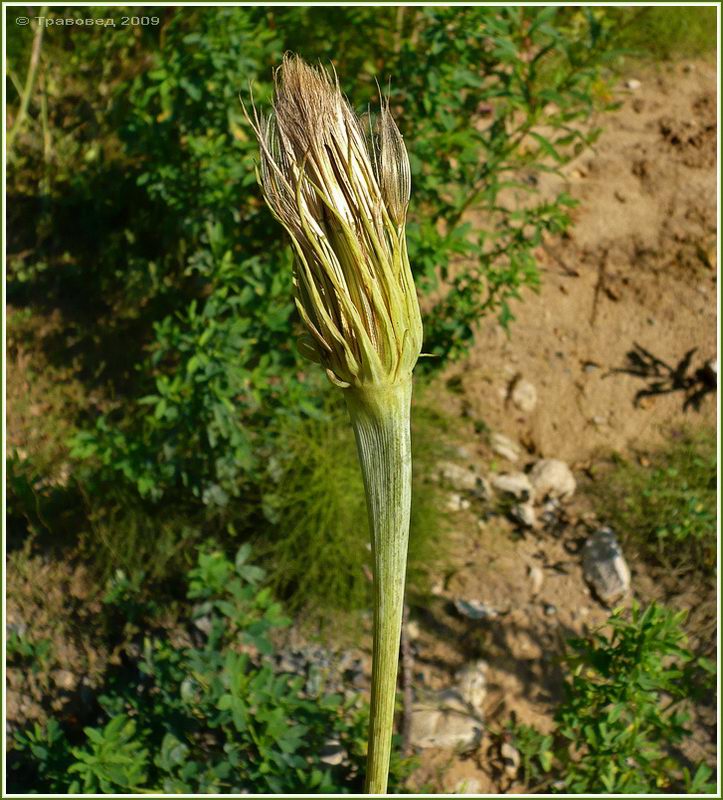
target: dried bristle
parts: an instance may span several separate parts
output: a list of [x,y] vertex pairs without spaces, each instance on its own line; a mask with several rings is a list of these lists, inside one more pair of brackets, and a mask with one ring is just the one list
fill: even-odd
[[254,108],[251,123],[259,139],[261,154],[259,178],[268,206],[290,235],[296,256],[295,275],[296,303],[313,339],[303,345],[307,353],[311,344],[332,381],[342,386],[393,383],[409,376],[420,354],[422,339],[421,319],[406,249],[404,228],[411,187],[409,162],[403,140],[384,99],[375,135],[365,135],[364,128],[341,92],[336,77],[322,68],[312,68],[297,56],[288,55],[275,73],[275,95],[272,113],[266,118]]

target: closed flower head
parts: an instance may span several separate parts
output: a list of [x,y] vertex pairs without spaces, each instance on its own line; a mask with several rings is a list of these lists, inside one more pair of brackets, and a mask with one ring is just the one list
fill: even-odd
[[260,143],[261,157],[259,179],[267,204],[291,237],[295,255],[294,281],[297,306],[309,333],[299,344],[303,353],[324,366],[331,381],[338,385],[360,387],[392,384],[408,379],[420,353],[422,341],[421,318],[406,249],[405,224],[411,186],[409,162],[403,139],[390,113],[388,101],[383,100],[377,124],[367,130],[341,93],[337,79],[321,68],[312,68],[297,56],[287,56],[276,72],[273,111],[267,118],[254,109],[252,124]]

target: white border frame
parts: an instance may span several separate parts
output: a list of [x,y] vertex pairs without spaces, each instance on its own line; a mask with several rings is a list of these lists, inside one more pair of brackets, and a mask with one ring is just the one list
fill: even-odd
[[[332,7],[357,7],[361,6],[398,7],[448,6],[473,7],[539,6],[634,7],[712,7],[717,8],[717,51],[716,58],[718,78],[717,109],[717,185],[716,215],[720,223],[721,161],[721,99],[720,95],[721,7],[718,2],[667,3],[661,2],[519,2],[515,3],[493,2],[404,2],[400,3],[346,2],[269,2],[160,2],[148,3],[107,1],[102,7],[144,8],[151,5],[155,7],[269,7],[273,6]],[[27,794],[7,794],[6,789],[6,730],[5,719],[6,697],[5,668],[6,660],[6,621],[5,616],[6,556],[5,522],[6,516],[6,422],[7,408],[6,375],[6,249],[3,245],[2,260],[2,447],[3,451],[2,472],[2,542],[3,546],[2,581],[2,709],[2,797],[15,798],[34,797]],[[721,558],[721,404],[718,396],[717,415],[717,460],[718,464],[717,485],[717,521],[718,541],[717,564],[717,595],[719,607],[717,633],[717,677],[720,690],[721,646],[720,614]],[[7,30],[5,9],[14,7],[27,9],[30,5],[19,2],[2,2],[2,116],[3,132],[7,132],[6,61],[6,44]],[[324,796],[316,794],[269,794],[255,795],[199,794],[193,797],[222,798],[232,796],[282,798],[318,798]],[[3,146],[2,159],[2,241],[6,244],[6,150]],[[717,796],[721,795],[720,749],[721,743],[721,700],[719,691],[717,715],[717,744],[719,764],[717,783]],[[718,272],[717,289],[717,358],[720,363],[721,319],[721,284]],[[50,7],[97,8],[100,4],[89,2],[48,2],[41,5]],[[158,798],[162,797],[179,798],[182,794],[111,794],[102,796],[122,798],[145,797]],[[525,794],[509,794],[503,796],[518,797],[575,797],[575,795]],[[86,798],[100,796],[84,794],[55,794],[41,796],[56,798]],[[588,797],[617,798],[638,796],[634,795],[600,793],[584,795]],[[716,247],[718,269],[721,253],[720,227],[719,225]],[[415,796],[456,798],[464,795],[448,794],[417,795]],[[679,797],[679,794],[645,794],[651,798]],[[715,795],[688,795],[692,797],[711,798]],[[496,797],[504,795],[476,795],[480,797]],[[365,795],[344,795],[344,797],[365,797]],[[402,797],[415,795],[385,795]]]

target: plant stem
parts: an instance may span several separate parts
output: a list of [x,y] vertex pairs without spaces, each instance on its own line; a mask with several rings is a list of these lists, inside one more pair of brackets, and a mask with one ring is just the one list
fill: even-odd
[[409,606],[404,604],[401,640],[401,657],[403,701],[403,715],[401,728],[402,736],[402,752],[404,756],[412,755],[411,732],[413,697],[413,688],[412,683],[413,679],[414,663],[411,641],[409,635]]
[[[44,29],[44,25],[38,24],[35,29],[26,79],[24,88],[21,95],[19,109],[13,125],[8,134],[6,145],[8,155],[11,156],[15,139],[21,129],[26,116],[39,62]],[[40,10],[39,17],[46,17],[48,10],[48,6],[43,6]]]
[[411,376],[401,382],[390,385],[347,389],[346,394],[348,407],[355,434],[366,494],[371,534],[374,580],[374,631],[371,704],[368,745],[366,792],[370,794],[385,794],[387,787],[394,717],[399,649],[403,609],[411,500],[411,462],[410,413],[412,386]]

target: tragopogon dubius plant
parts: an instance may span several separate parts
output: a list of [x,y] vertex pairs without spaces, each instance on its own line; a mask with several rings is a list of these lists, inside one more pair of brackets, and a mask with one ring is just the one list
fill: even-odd
[[423,345],[421,317],[406,248],[405,223],[411,188],[409,161],[403,140],[384,98],[376,125],[365,126],[342,94],[337,79],[322,68],[312,68],[297,56],[289,55],[276,72],[273,111],[267,117],[253,109],[252,125],[259,141],[261,157],[258,176],[267,205],[289,234],[295,254],[294,280],[296,304],[308,332],[298,343],[302,352],[325,369],[330,381],[344,391],[355,435],[364,481],[371,532],[374,569],[374,643],[371,710],[366,788],[369,793],[386,792],[391,745],[408,542],[411,495],[410,409],[413,371]]

